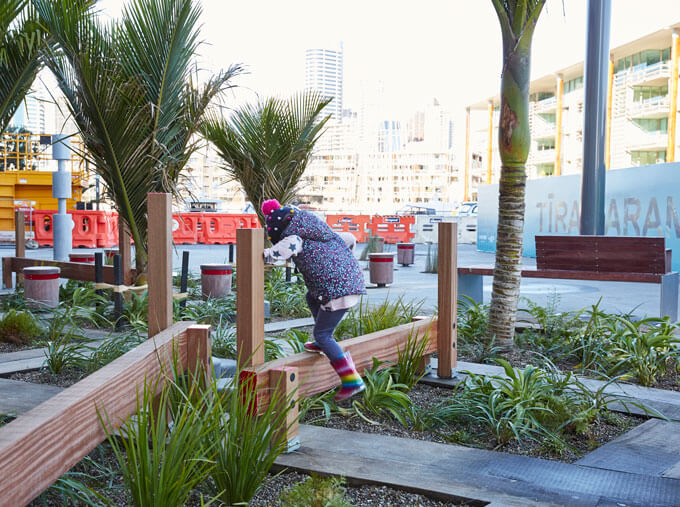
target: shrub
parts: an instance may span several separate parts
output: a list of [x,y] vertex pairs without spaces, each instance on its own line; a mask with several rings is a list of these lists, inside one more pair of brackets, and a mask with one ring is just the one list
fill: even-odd
[[433,245],[434,244],[428,243],[428,248],[424,273],[438,273],[438,246],[436,243],[432,249]]
[[136,346],[143,342],[145,338],[134,332],[133,333],[115,334],[93,347],[87,346],[83,348],[89,352],[88,356],[84,361],[84,365],[87,372],[91,373],[101,368],[124,354]]
[[343,485],[345,481],[343,478],[335,477],[323,478],[313,474],[293,487],[288,489],[282,493],[279,499],[279,505],[283,507],[351,507],[351,504],[344,500],[345,489]]
[[422,337],[418,338],[417,333],[412,330],[409,334],[407,340],[402,349],[398,349],[398,359],[393,371],[394,378],[397,384],[404,385],[410,390],[414,387],[421,378],[427,373],[422,365],[428,343],[430,339],[430,329],[428,328],[425,332]]
[[365,246],[360,255],[359,260],[364,261],[368,261],[368,254],[373,253],[378,253],[378,236],[374,236],[370,233],[368,241]]
[[192,301],[188,303],[184,309],[180,312],[181,320],[191,320],[203,324],[208,324],[212,326],[218,325],[221,321],[228,322],[233,322],[235,319],[235,308],[236,298],[234,293],[232,293],[222,298],[209,298],[204,301]]
[[476,302],[471,298],[465,295],[461,295],[458,300],[457,323],[458,335],[458,339],[461,344],[468,344],[475,343],[480,340],[486,340],[488,321],[488,313],[489,307],[480,302]]
[[423,301],[418,302],[414,301],[405,302],[402,295],[395,301],[391,303],[387,297],[382,304],[370,308],[368,300],[361,299],[360,304],[351,309],[337,327],[334,334],[336,338],[341,340],[347,338],[355,337],[411,322],[416,315],[418,315],[423,305]]
[[0,321],[0,342],[11,343],[17,345],[29,345],[41,334],[41,329],[32,313],[28,311],[18,311],[11,308]]
[[86,358],[84,354],[85,346],[81,343],[72,341],[69,333],[56,338],[55,340],[44,342],[46,348],[44,364],[51,373],[55,375],[59,375],[65,370],[80,367],[86,362]]

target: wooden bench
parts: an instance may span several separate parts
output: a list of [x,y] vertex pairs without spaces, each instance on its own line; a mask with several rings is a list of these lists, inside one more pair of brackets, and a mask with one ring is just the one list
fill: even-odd
[[[679,274],[671,271],[671,250],[665,248],[665,239],[656,237],[579,236],[536,236],[536,268],[526,268],[521,271],[522,278],[539,278],[648,283],[661,284],[660,303],[660,316],[669,316],[672,321],[677,321]],[[458,292],[481,303],[483,295],[482,276],[493,276],[493,266],[458,267]]]

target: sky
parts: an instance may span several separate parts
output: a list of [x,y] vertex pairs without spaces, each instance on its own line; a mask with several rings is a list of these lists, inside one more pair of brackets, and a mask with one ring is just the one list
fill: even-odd
[[[286,95],[304,88],[304,52],[306,48],[344,46],[344,106],[357,108],[362,81],[370,85],[382,80],[388,109],[397,117],[421,107],[435,98],[456,114],[462,112],[466,105],[496,94],[500,85],[501,53],[500,27],[490,0],[345,0],[341,2],[324,0],[202,0],[201,66],[210,72],[236,63],[245,65],[249,73],[238,78],[239,92],[231,99],[236,103],[270,95]],[[583,60],[585,52],[587,0],[548,0],[539,20],[534,37],[532,57],[532,77],[539,77]],[[680,0],[612,0],[611,48],[680,21]],[[125,0],[101,0],[97,3],[105,16],[117,17]]]

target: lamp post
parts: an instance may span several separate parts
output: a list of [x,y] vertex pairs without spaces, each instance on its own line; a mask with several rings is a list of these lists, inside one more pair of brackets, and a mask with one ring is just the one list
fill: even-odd
[[69,135],[62,134],[52,135],[52,158],[58,162],[58,170],[52,174],[52,178],[53,198],[56,198],[58,203],[58,210],[57,214],[53,215],[53,238],[54,242],[53,255],[54,260],[68,260],[68,255],[72,247],[72,234],[73,222],[66,209],[67,203],[67,199],[71,198],[71,175],[66,166],[66,161],[71,159],[71,155]]

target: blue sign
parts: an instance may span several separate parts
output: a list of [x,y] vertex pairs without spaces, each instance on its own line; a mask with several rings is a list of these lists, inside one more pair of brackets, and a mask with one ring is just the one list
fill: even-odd
[[[606,179],[605,218],[605,234],[613,236],[645,236],[666,237],[666,247],[678,253],[673,255],[673,270],[680,270],[680,220],[677,208],[680,204],[680,163],[667,163],[607,171]],[[527,180],[523,250],[525,256],[535,257],[535,235],[575,235],[579,233],[580,218],[581,174]],[[498,208],[498,185],[481,185],[478,192],[479,198],[477,248],[481,251],[495,252]]]

